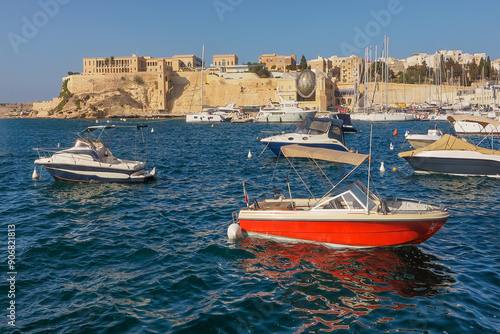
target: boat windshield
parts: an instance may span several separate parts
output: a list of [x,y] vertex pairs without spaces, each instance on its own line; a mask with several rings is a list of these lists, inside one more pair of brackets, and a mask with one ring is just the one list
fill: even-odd
[[[333,196],[322,202],[317,208],[322,209],[353,210],[366,210],[367,200],[367,194],[368,190],[360,181],[356,181],[356,182],[341,189],[334,193]],[[370,192],[370,196],[368,196],[368,210],[372,210],[376,205],[374,200],[378,200],[377,199],[374,194]]]
[[317,135],[327,133],[330,125],[330,121],[316,120],[308,118],[306,118],[298,127],[295,132],[298,133],[302,134],[306,134]]

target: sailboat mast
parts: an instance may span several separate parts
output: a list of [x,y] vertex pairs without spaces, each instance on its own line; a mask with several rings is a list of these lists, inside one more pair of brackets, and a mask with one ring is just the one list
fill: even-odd
[[201,80],[201,111],[203,111],[203,88],[204,84],[203,80],[204,64],[204,58],[205,48],[203,44],[202,53],[202,57]]
[[389,72],[388,67],[388,63],[389,43],[389,38],[386,34],[385,36],[385,77],[386,83],[385,81],[386,91],[385,95],[386,99],[385,108],[386,110],[390,109],[387,107],[389,106],[388,101],[388,76]]

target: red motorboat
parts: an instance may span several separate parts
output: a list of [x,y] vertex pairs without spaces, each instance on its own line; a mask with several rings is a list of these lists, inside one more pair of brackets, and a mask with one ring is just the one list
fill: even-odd
[[239,224],[243,234],[264,236],[323,243],[344,247],[371,247],[413,245],[420,244],[436,233],[450,217],[446,209],[414,200],[384,199],[378,197],[359,181],[337,190],[338,185],[367,159],[368,155],[295,145],[282,146],[282,154],[292,163],[289,158],[308,158],[313,161],[320,160],[355,165],[354,169],[321,198],[276,198],[257,201],[241,210],[238,215]]

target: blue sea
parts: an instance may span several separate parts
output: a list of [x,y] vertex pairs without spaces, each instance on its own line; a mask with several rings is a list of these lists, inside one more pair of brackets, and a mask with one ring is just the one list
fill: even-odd
[[[234,242],[227,239],[227,231],[233,213],[245,206],[242,184],[245,180],[249,197],[263,199],[269,192],[271,178],[287,193],[286,177],[290,176],[291,190],[300,194],[304,187],[284,159],[278,159],[256,139],[267,135],[263,131],[294,131],[295,124],[187,124],[182,120],[140,121],[149,124],[148,132],[136,138],[117,134],[112,151],[116,156],[125,158],[134,151],[134,144],[148,139],[147,161],[149,169],[155,166],[160,176],[155,182],[144,184],[84,184],[57,182],[44,170],[40,181],[32,181],[33,161],[38,157],[34,147],[70,147],[78,132],[96,122],[89,120],[54,120],[10,119],[0,121],[0,204],[1,230],[0,333],[419,333],[500,333],[500,180],[486,177],[462,177],[438,175],[416,175],[396,153],[409,148],[404,142],[404,130],[425,132],[434,123],[445,132],[449,123],[416,122],[373,124],[371,177],[381,196],[414,198],[448,207],[451,217],[437,234],[419,246],[357,250],[332,248],[314,244],[280,242],[268,239],[247,238]],[[346,136],[347,145],[369,154],[370,123],[352,122],[362,132]],[[305,169],[306,181],[319,175],[312,169]],[[367,183],[365,168],[353,176]],[[138,119],[110,124],[137,124]],[[381,161],[386,165],[385,174],[379,171]],[[323,190],[313,180],[313,190]]]

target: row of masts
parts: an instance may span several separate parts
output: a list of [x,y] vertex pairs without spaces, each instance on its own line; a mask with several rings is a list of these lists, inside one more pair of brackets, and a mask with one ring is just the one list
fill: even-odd
[[[380,58],[378,58],[378,50],[376,45],[375,50],[374,61],[372,61],[372,45],[365,47],[364,68],[364,72],[361,68],[359,62],[354,70],[354,111],[359,110],[361,107],[365,113],[373,111],[376,97],[376,92],[380,91],[379,81],[385,83],[385,101],[380,101],[382,106],[381,110],[387,111],[389,108],[389,61],[389,36],[384,35],[384,41],[382,53]],[[442,60],[440,60],[435,71],[428,67],[426,76],[424,78],[424,84],[428,84],[428,95],[429,103],[436,103],[439,107],[443,107],[445,101],[443,101],[443,84],[445,81],[450,88],[449,78],[443,78],[442,64]],[[403,67],[403,101],[406,105],[405,74],[405,70]],[[458,91],[463,78],[465,81],[465,68],[462,69],[463,74],[458,78],[456,90]],[[451,96],[448,96],[446,90],[444,93],[446,103],[450,104],[454,102]],[[364,84],[364,91],[361,99],[359,88],[362,81]],[[450,77],[453,81],[454,75],[453,68],[450,69]],[[381,64],[382,68],[379,80],[378,68]],[[363,72],[363,78],[359,74]],[[421,84],[419,75],[419,85]],[[464,82],[461,86],[465,86]],[[449,92],[453,92],[452,88]],[[434,100],[433,95],[436,97]]]

